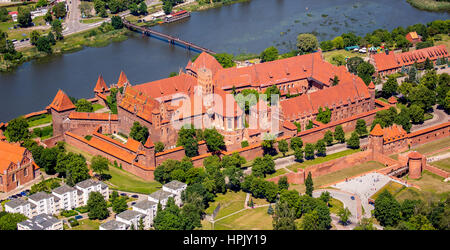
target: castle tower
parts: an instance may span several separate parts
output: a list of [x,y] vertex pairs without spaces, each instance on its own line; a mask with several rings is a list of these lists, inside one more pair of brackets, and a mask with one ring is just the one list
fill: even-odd
[[109,89],[106,84],[102,76],[103,75],[100,75],[97,81],[96,85],[94,89],[95,94],[109,92]]
[[46,109],[51,111],[52,116],[53,132],[53,136],[57,136],[61,135],[65,132],[64,130],[63,123],[68,117],[70,113],[76,109],[75,105],[72,102],[68,96],[61,90],[59,90],[51,104]]
[[416,151],[412,151],[408,156],[408,157],[409,177],[412,179],[416,179],[420,178],[424,167],[423,165],[424,161],[424,157],[419,153]]
[[370,110],[375,109],[375,86],[373,82],[370,82],[369,86],[368,84],[368,88],[370,96]]
[[205,95],[212,94],[214,90],[213,89],[212,74],[211,70],[203,67],[204,68],[200,68],[197,73],[198,79],[197,77],[198,86],[201,86],[202,88],[202,95]]
[[379,124],[376,124],[374,128],[372,130],[369,135],[369,150],[373,151],[372,152],[372,158],[375,159],[376,154],[383,154],[383,138],[384,132],[383,130]]
[[157,167],[156,166],[155,149],[154,144],[149,135],[145,144],[144,143],[145,159],[145,165],[153,167]]
[[395,107],[397,103],[397,98],[393,96],[391,96],[388,100],[389,105]]
[[129,84],[129,79],[128,81],[127,77],[123,71],[121,71],[117,84],[116,83],[117,88],[119,88],[123,87],[128,84]]

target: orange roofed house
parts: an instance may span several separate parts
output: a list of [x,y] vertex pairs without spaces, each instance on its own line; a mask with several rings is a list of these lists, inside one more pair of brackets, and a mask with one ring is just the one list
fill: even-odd
[[379,76],[384,76],[398,72],[403,68],[406,69],[412,66],[415,62],[420,63],[424,62],[427,58],[434,63],[438,58],[449,58],[448,52],[445,45],[440,45],[401,53],[395,53],[387,51],[384,53],[375,54],[371,56],[371,63],[375,66],[376,72]]
[[40,175],[39,167],[35,164],[30,151],[23,147],[3,141],[0,141],[0,192],[8,192],[16,188],[33,180]]
[[405,36],[407,40],[411,42],[414,46],[418,43],[422,41],[420,36],[414,31],[415,32],[410,32]]

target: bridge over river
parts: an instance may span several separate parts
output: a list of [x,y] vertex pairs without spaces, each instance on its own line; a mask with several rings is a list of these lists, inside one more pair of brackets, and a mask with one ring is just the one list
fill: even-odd
[[213,55],[216,54],[214,51],[186,41],[179,38],[168,35],[151,29],[150,28],[138,26],[124,19],[123,18],[123,22],[124,26],[133,31],[135,31],[151,37],[154,37],[164,41],[166,41],[170,44],[178,45],[187,49],[192,50],[199,53],[204,52],[206,52]]

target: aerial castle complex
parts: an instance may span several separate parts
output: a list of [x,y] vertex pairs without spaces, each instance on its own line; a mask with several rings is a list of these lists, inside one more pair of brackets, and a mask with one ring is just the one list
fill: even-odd
[[[95,97],[89,100],[107,106],[108,98],[116,98],[118,114],[100,113],[83,113],[75,111],[75,106],[61,89],[46,110],[52,114],[54,137],[46,143],[50,146],[56,142],[62,140],[90,153],[103,155],[112,161],[117,161],[126,170],[146,179],[153,179],[153,170],[166,159],[180,159],[185,156],[183,147],[176,147],[178,132],[182,124],[192,124],[201,129],[215,127],[224,137],[226,148],[222,153],[227,154],[238,152],[245,157],[252,159],[260,155],[255,149],[261,149],[261,143],[266,133],[272,133],[278,140],[300,135],[305,142],[315,142],[323,137],[325,132],[340,124],[346,132],[353,131],[357,120],[362,118],[370,125],[377,111],[390,108],[388,104],[375,100],[375,87],[372,82],[367,86],[359,77],[348,72],[345,66],[335,66],[323,60],[321,52],[309,54],[243,67],[223,68],[213,56],[203,52],[194,62],[189,61],[184,72],[180,70],[177,76],[137,85],[131,84],[122,71],[117,82],[108,86],[100,75],[94,89]],[[274,86],[280,90],[280,103],[270,104],[263,99],[257,100],[257,104],[250,107],[249,117],[241,106],[233,96],[249,88],[263,94],[267,88]],[[107,134],[129,134],[134,122],[138,122],[149,129],[149,136],[144,144],[130,138],[124,143],[111,138]],[[203,159],[210,155],[204,141],[199,141],[199,156],[192,158],[194,165],[200,166]],[[316,121],[319,109],[329,109],[331,113],[331,120],[327,125]],[[161,141],[166,147],[165,151],[156,153],[154,144]],[[249,125],[252,116],[258,116],[258,123]],[[241,141],[250,142],[248,147],[241,148]],[[310,130],[306,128],[309,123],[315,124]]]

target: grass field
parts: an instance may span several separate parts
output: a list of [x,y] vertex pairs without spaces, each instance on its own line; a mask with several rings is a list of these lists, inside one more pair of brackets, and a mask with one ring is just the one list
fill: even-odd
[[[249,209],[228,217],[215,223],[214,228],[216,230],[273,230],[272,223],[272,217],[267,213],[268,207],[259,207],[261,208]],[[208,229],[207,227],[203,229]]]
[[408,182],[416,185],[420,187],[421,188],[420,192],[429,192],[438,194],[448,192],[450,192],[450,182],[443,182],[444,178],[441,177],[430,172],[426,170],[422,172],[422,177],[416,180],[411,179],[407,177],[404,177]]
[[[111,175],[111,179],[105,182],[113,189],[116,189],[122,191],[141,193],[148,194],[153,192],[157,190],[162,186],[159,182],[153,181],[146,181],[141,178],[134,175],[126,171],[110,165],[109,170],[104,173]],[[92,155],[73,146],[68,144],[67,143],[65,147],[68,152],[71,152],[81,154],[88,160],[86,161],[91,161],[93,155]]]
[[105,19],[104,18],[96,17],[92,18],[82,19],[81,22],[87,24],[96,23],[101,21]]
[[105,108],[106,107],[100,104],[96,103],[96,104],[91,105],[93,106],[93,110],[94,112],[101,109]]
[[422,10],[433,11],[450,11],[450,2],[431,0],[407,0],[408,3],[412,5],[412,6]]
[[245,199],[246,197],[246,193],[242,191],[236,192],[229,191],[225,194],[218,194],[214,202],[210,203],[209,207],[206,209],[205,213],[208,214],[212,214],[213,212],[220,203],[221,207],[215,219],[218,219],[225,216],[240,210],[244,208]]
[[43,117],[35,120],[29,119],[28,118],[28,123],[29,127],[32,127],[44,124],[51,123],[52,121],[52,115],[48,114],[45,114],[41,116]]
[[342,202],[336,199],[332,198],[331,198],[329,202],[329,205],[330,213],[337,214],[340,210],[340,209],[344,208],[344,206]]
[[450,172],[450,158],[447,158],[445,159],[433,162],[430,164],[432,165],[446,171]]
[[[317,177],[318,178],[313,178],[314,188],[317,189],[322,186],[326,185],[331,184],[344,179],[350,177],[370,171],[380,169],[386,166],[378,162],[370,161],[365,163],[347,168],[339,171]],[[301,193],[305,193],[305,185],[303,184],[298,185],[292,184],[289,189],[295,189]]]
[[100,225],[103,223],[97,220],[83,219],[84,220],[79,220],[79,225],[74,227],[71,229],[68,230],[98,230]]
[[265,179],[269,179],[280,175],[286,174],[288,171],[286,169],[282,168],[277,170],[272,174],[268,175],[267,175]]
[[392,182],[392,181],[387,184],[371,197],[371,198],[375,200],[384,190],[388,190],[391,194],[395,196],[396,195],[400,192],[406,188],[405,186],[400,184],[396,182]]
[[414,148],[411,149],[416,151],[420,152],[418,153],[425,154],[430,153],[449,146],[450,144],[450,137],[446,137],[429,143],[424,144]]
[[306,167],[314,165],[328,161],[349,155],[360,151],[360,149],[349,149],[340,152],[328,155],[324,157],[316,157],[315,159],[311,160],[307,160],[301,163],[295,163],[287,168],[293,171],[297,171],[298,168],[306,168]]
[[336,50],[324,52],[322,53],[324,57],[324,59],[328,62],[332,63],[332,58],[337,55],[342,55],[345,57],[349,57],[349,58],[357,56],[361,57],[365,56],[363,54],[347,51],[344,49],[340,49],[342,50]]

